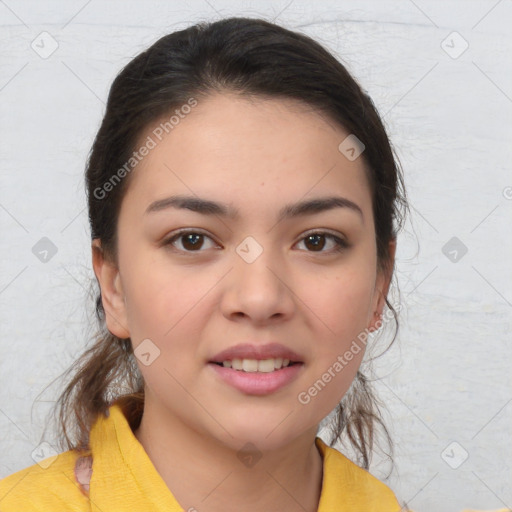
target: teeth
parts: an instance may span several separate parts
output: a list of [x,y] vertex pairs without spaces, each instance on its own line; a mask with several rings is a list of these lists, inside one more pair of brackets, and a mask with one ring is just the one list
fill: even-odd
[[268,359],[264,360],[258,361],[258,371],[266,373],[274,371],[275,368],[274,359]]
[[232,362],[232,368],[235,370],[243,370],[242,361],[242,359],[233,359]]
[[242,367],[245,372],[254,372],[258,371],[258,362],[257,360],[247,359],[243,359],[242,362]]
[[248,359],[236,359],[236,358],[231,361],[227,360],[222,362],[222,366],[236,370],[248,372],[258,372],[267,373],[289,366],[291,360],[280,358],[272,358],[264,360]]

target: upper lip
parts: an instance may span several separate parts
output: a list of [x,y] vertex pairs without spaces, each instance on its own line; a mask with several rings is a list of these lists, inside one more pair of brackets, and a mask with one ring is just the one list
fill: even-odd
[[302,362],[302,357],[292,350],[278,343],[272,343],[261,345],[246,343],[234,346],[217,353],[209,362],[220,363],[228,360],[239,359],[251,359],[262,360],[276,358],[288,359],[292,362]]

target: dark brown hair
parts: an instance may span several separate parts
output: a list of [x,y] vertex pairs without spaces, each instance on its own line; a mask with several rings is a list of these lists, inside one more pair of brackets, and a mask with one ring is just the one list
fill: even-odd
[[[125,66],[115,79],[110,90],[105,114],[89,155],[86,171],[86,182],[91,238],[100,240],[105,257],[117,262],[117,222],[121,203],[130,181],[130,176],[118,172],[131,158],[141,135],[149,124],[171,114],[194,98],[199,100],[212,94],[227,92],[249,96],[299,100],[358,138],[365,146],[363,157],[371,190],[379,268],[393,272],[393,262],[389,252],[389,242],[395,238],[404,218],[402,207],[407,207],[400,168],[380,117],[372,101],[341,63],[327,50],[311,38],[263,20],[243,18],[230,18],[210,23],[204,22],[164,36]],[[95,311],[99,326],[92,344],[66,372],[74,374],[57,401],[60,449],[88,449],[90,428],[99,414],[104,414],[113,401],[122,396],[132,429],[139,425],[144,403],[144,382],[136,364],[130,339],[120,339],[107,331],[101,293],[96,289]],[[331,446],[345,434],[357,454],[359,463],[368,469],[377,425],[381,425],[392,449],[391,441],[379,411],[378,403],[365,376],[359,370],[355,381],[337,408]],[[112,186],[104,187],[116,174],[124,177]],[[397,314],[387,298],[385,302],[392,312],[398,328]],[[92,287],[98,286],[93,278]]]

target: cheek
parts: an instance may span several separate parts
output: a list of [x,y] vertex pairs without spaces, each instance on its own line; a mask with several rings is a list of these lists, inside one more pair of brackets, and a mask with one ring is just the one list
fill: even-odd
[[374,297],[375,272],[370,261],[366,264],[348,265],[334,275],[332,273],[314,287],[314,293],[310,293],[311,309],[315,314],[313,322],[317,324],[316,332],[320,332],[319,337],[320,342],[314,346],[315,360],[311,369],[312,373],[311,387],[306,392],[305,399],[317,397],[324,405],[326,414],[331,411],[331,406],[339,401],[349,388],[359,368],[365,352],[368,333],[367,329],[372,313],[372,305]]
[[[155,263],[139,267],[135,258],[131,262],[131,273],[127,273],[127,294],[129,298],[127,305],[127,313],[133,349],[138,360],[137,363],[145,382],[158,395],[173,396],[175,403],[186,402],[182,386],[185,382],[190,384],[190,377],[198,370],[202,363],[197,359],[198,347],[202,326],[198,320],[202,305],[201,299],[208,291],[208,283],[203,280],[188,278],[181,272],[170,273],[169,269]],[[144,352],[150,352],[150,364],[146,365],[138,355]],[[202,312],[202,317],[206,318],[206,312]]]
[[206,299],[209,291],[219,279],[216,275],[201,275],[191,268],[181,267],[173,267],[162,258],[155,258],[142,254],[133,254],[126,266],[123,281],[127,297],[127,314],[132,343],[135,349],[144,339],[150,339],[160,350],[159,363],[178,372],[191,370],[187,366],[197,353],[198,344],[204,327],[200,319],[207,319],[207,313],[204,309],[208,303]]
[[306,294],[307,283],[303,286],[303,296],[308,296],[309,300],[304,301],[314,313],[319,324],[333,344],[341,348],[342,344],[356,335],[367,327],[371,314],[371,308],[374,298],[374,274],[369,268],[347,268],[333,275],[332,273],[323,280],[315,281],[315,286]]

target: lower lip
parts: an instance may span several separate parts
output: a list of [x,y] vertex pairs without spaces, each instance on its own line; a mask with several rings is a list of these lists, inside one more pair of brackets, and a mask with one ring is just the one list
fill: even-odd
[[296,379],[298,375],[302,370],[303,364],[296,364],[267,373],[259,372],[250,372],[240,371],[212,363],[207,364],[212,368],[223,381],[242,392],[251,395],[264,395],[272,393],[284,387]]

